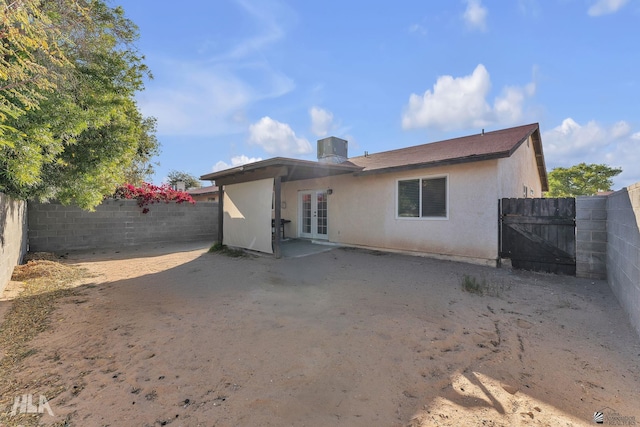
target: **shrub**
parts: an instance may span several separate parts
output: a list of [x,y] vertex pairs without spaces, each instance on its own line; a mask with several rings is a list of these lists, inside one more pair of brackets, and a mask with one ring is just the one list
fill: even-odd
[[218,242],[211,246],[208,252],[211,253],[219,253],[231,257],[244,257],[248,254],[244,250],[238,249],[230,248],[223,244]]
[[483,295],[484,293],[483,289],[487,288],[486,287],[486,282],[483,278],[482,283],[477,280],[475,276],[471,276],[464,274],[462,281],[462,286],[464,290],[470,293],[474,293],[476,294]]
[[176,191],[167,184],[159,186],[147,183],[143,183],[139,188],[131,184],[125,184],[118,187],[114,193],[113,198],[118,199],[136,199],[138,206],[142,208],[142,213],[145,214],[149,212],[148,205],[162,202],[167,203],[174,202],[180,204],[185,202],[195,204],[195,200],[187,193],[183,191]]
[[462,288],[464,291],[482,296],[500,297],[503,293],[511,288],[510,284],[500,281],[496,281],[488,282],[484,277],[480,280],[473,276],[464,274],[462,280]]

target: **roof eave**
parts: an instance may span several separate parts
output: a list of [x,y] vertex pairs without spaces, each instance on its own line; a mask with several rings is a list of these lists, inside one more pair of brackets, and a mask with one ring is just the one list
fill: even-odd
[[475,162],[505,158],[510,156],[510,151],[505,151],[503,152],[497,152],[489,154],[468,156],[429,162],[424,162],[412,164],[387,167],[368,170],[364,170],[360,172],[355,173],[356,176],[372,175],[377,174],[397,172],[418,169],[431,168],[436,167]]
[[541,138],[540,131],[538,127],[531,135],[534,148],[535,155],[537,168],[541,183],[541,190],[544,192],[549,191],[549,186],[548,179]]
[[290,159],[278,157],[268,159],[250,163],[235,167],[203,175],[199,178],[202,180],[206,180],[211,181],[228,176],[261,168],[263,168],[275,165],[277,166],[287,161],[291,161],[296,159]]
[[264,176],[276,174],[284,177],[297,168],[303,168],[307,170],[314,170],[322,172],[319,176],[352,173],[361,171],[362,167],[351,164],[327,163],[322,163],[311,161],[278,157],[247,164],[237,167],[200,176],[200,180],[206,180],[219,182],[224,184],[227,181],[240,181],[238,177],[247,173],[255,172],[257,176],[262,176],[268,169],[273,171],[273,173],[268,173]]

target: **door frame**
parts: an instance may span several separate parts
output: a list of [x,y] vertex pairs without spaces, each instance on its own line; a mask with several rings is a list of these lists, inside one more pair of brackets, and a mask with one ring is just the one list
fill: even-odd
[[[324,240],[328,240],[328,232],[329,228],[328,213],[329,208],[328,197],[328,193],[326,189],[316,189],[312,190],[298,190],[298,233],[299,237],[306,238]],[[326,210],[326,234],[320,234],[317,232],[318,228],[318,208],[317,204],[318,200],[318,194],[321,194],[324,193],[327,207]],[[311,196],[311,211],[315,213],[311,217],[311,232],[307,233],[303,232],[304,223],[303,222],[303,197],[306,193]]]

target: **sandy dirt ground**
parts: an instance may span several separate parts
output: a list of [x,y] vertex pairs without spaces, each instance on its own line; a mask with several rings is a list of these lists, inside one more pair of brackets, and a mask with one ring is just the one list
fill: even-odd
[[[640,423],[640,342],[606,282],[490,268],[402,255],[340,249],[302,258],[276,260],[269,257],[232,258],[207,252],[205,245],[181,245],[138,250],[70,254],[65,262],[86,267],[96,275],[78,288],[79,294],[59,300],[48,330],[31,342],[35,353],[21,362],[16,394],[29,393],[37,396],[43,392],[29,387],[46,377],[65,385],[65,391],[47,401],[51,411],[38,416],[40,425],[114,426],[594,426],[593,412],[602,411],[607,425],[620,421]],[[485,282],[488,295],[482,296],[462,290],[464,274]],[[14,396],[0,396],[0,411],[10,411]]]

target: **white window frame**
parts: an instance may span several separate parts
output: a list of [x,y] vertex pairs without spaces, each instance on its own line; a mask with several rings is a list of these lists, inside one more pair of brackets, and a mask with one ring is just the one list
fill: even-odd
[[[396,220],[422,221],[427,220],[449,220],[450,205],[449,192],[449,174],[441,174],[435,175],[409,177],[404,177],[395,180],[395,206],[394,208]],[[422,180],[440,179],[438,178],[445,178],[446,215],[442,217],[424,217],[420,216],[416,217],[405,217],[399,216],[398,208],[399,206],[399,182],[404,181],[419,180],[420,196],[418,213],[422,213]]]

